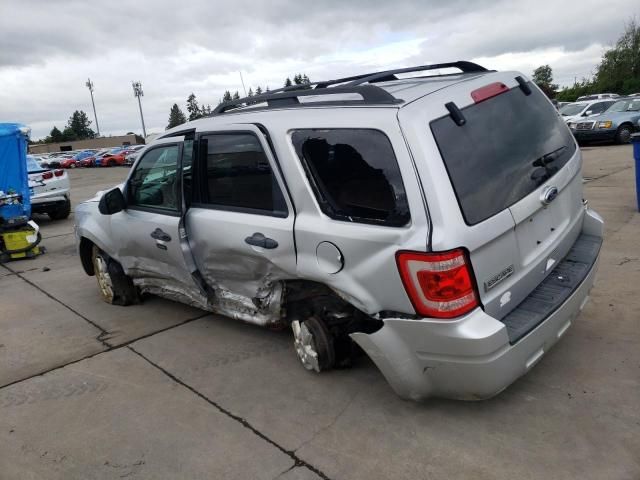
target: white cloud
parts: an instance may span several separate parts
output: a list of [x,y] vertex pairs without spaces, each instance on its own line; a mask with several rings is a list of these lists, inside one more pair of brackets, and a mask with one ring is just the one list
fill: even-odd
[[88,76],[93,80],[101,132],[107,134],[141,130],[137,104],[132,93],[131,80],[141,80],[144,87],[143,107],[148,131],[164,130],[170,106],[175,102],[183,108],[187,96],[193,91],[200,101],[215,106],[225,90],[242,90],[238,71],[242,69],[247,86],[280,87],[285,77],[302,71],[317,80],[387,68],[472,58],[490,68],[522,70],[527,75],[540,64],[552,65],[557,83],[564,85],[591,74],[605,47],[616,40],[628,18],[640,12],[637,0],[612,0],[605,6],[594,0],[584,0],[579,8],[550,0],[536,2],[457,0],[441,1],[331,0],[320,2],[301,0],[276,0],[266,3],[238,0],[231,2],[196,0],[180,5],[166,0],[109,1],[69,0],[4,0],[0,8],[0,121],[19,121],[31,125],[35,138],[45,136],[55,123],[60,129],[74,110],[83,109],[92,117],[89,93],[84,85]]

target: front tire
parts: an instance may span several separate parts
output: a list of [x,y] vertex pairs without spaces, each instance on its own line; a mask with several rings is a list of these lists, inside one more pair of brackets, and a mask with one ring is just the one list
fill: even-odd
[[65,219],[70,215],[71,209],[71,205],[70,200],[67,199],[64,205],[53,211],[48,212],[50,219],[55,220],[61,220]]
[[92,252],[92,261],[101,296],[104,301],[109,304],[125,306],[138,303],[138,292],[131,278],[125,274],[120,264],[111,258],[94,245]]
[[624,125],[619,127],[616,133],[615,139],[616,143],[621,144],[626,144],[631,142],[632,129],[628,125]]

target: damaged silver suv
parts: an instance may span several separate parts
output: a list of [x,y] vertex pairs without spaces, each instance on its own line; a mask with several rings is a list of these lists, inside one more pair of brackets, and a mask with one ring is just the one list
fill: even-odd
[[494,72],[467,61],[380,72],[288,88],[219,105],[212,116],[170,129],[141,152],[126,182],[76,208],[78,249],[85,272],[96,276],[103,299],[120,306],[138,302],[141,293],[156,294],[261,326],[291,326],[296,354],[306,369],[320,371],[347,364],[358,352],[366,351],[394,389],[403,398],[422,399],[433,396],[476,400],[493,396],[529,370],[567,330],[585,304],[593,282],[603,235],[603,220],[582,199],[581,154],[567,126],[541,91],[518,72]]

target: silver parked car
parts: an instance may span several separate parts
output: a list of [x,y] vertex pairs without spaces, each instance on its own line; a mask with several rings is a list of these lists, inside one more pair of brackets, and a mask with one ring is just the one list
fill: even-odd
[[[467,61],[374,73],[285,89],[220,105],[213,115],[169,130],[142,151],[125,183],[76,207],[76,232],[82,265],[88,275],[96,275],[102,297],[109,303],[125,305],[139,301],[140,293],[149,292],[262,326],[291,325],[295,350],[304,367],[317,372],[348,363],[362,349],[374,361],[396,392],[404,398],[423,399],[432,396],[466,399],[491,398],[533,367],[573,323],[586,302],[594,277],[603,235],[603,222],[582,198],[581,155],[573,136],[549,100],[534,84],[517,72],[492,72]],[[458,73],[440,74],[445,67]]]

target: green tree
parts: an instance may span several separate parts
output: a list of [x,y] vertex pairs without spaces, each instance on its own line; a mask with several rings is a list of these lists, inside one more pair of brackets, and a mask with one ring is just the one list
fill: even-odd
[[182,124],[187,121],[185,114],[181,110],[175,102],[174,105],[171,107],[168,122],[166,129],[169,129]]
[[232,98],[232,100],[236,100],[240,99],[239,92],[236,90],[233,95]]
[[640,26],[634,18],[626,26],[624,31],[613,47],[604,53],[601,62],[597,67],[593,84],[594,88],[600,92],[609,92],[625,94],[640,92]]
[[298,85],[302,84],[302,75],[300,74],[296,74],[294,77],[293,83],[296,85]]
[[262,88],[259,86],[256,88],[255,95],[261,95],[263,92]]
[[230,91],[226,90],[228,91],[225,91],[222,99],[223,102],[227,102],[232,101],[232,97]]
[[95,138],[95,132],[90,128],[91,122],[85,112],[81,110],[80,111],[76,110],[69,119],[63,134],[68,137],[73,137],[66,140],[79,140]]
[[302,83],[305,84],[309,84],[311,83],[309,78],[305,73],[302,77]]
[[250,97],[254,95],[252,88],[250,86],[249,92],[248,90],[247,96]]
[[554,98],[558,89],[558,85],[553,84],[553,75],[552,68],[548,65],[542,65],[534,70],[533,75],[533,80],[544,93],[550,98]]
[[187,99],[187,110],[189,114],[188,119],[190,121],[200,118],[202,114],[194,93],[191,93]]
[[48,143],[56,143],[64,141],[62,132],[55,126],[54,126],[50,133],[49,137],[45,140],[47,144]]
[[284,84],[284,87],[287,87],[292,86],[292,82],[290,78],[288,77],[287,77]]

